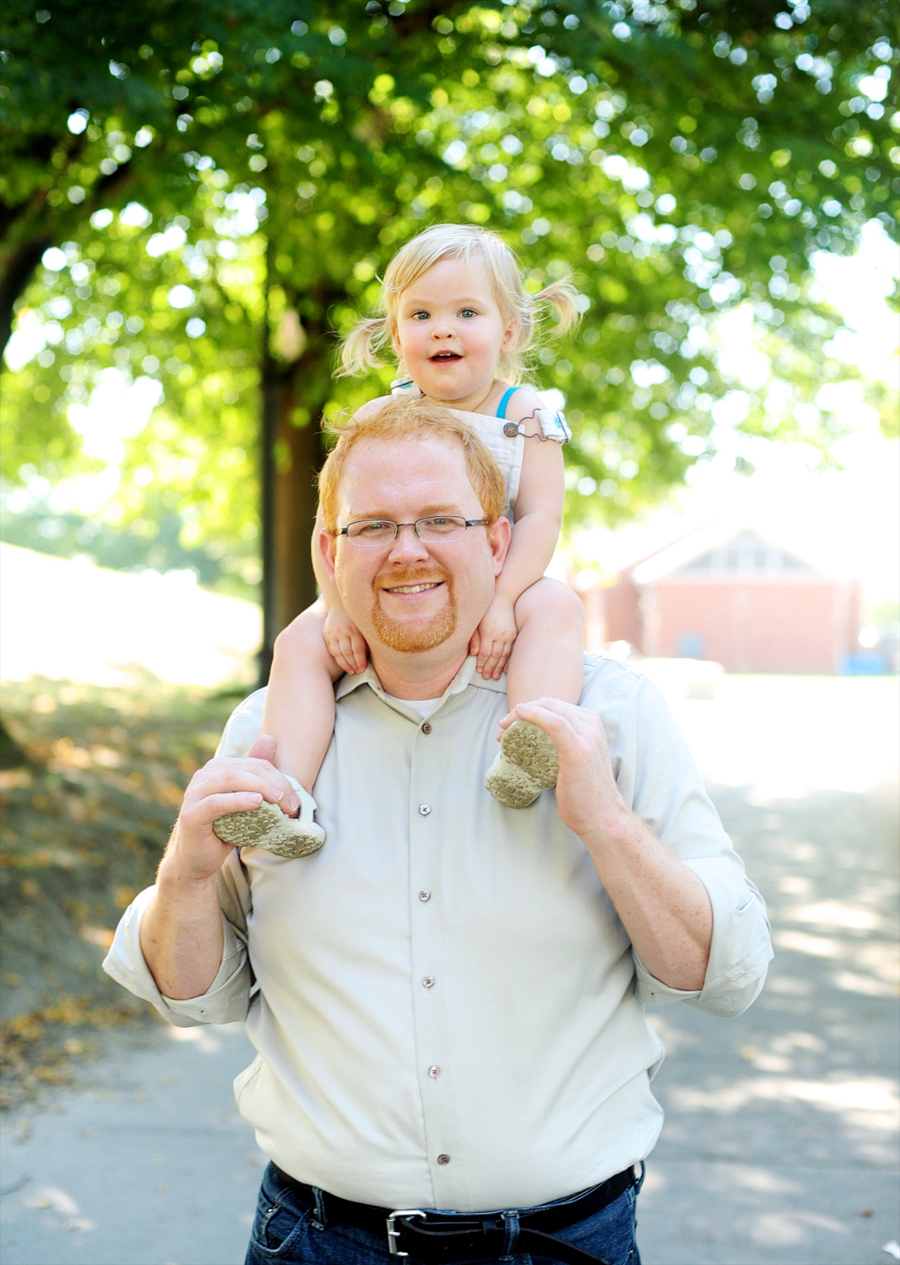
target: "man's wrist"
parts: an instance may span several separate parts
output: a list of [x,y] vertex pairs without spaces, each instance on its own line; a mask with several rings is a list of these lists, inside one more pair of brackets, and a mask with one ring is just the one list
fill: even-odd
[[590,827],[579,836],[592,856],[612,851],[618,853],[635,842],[644,827],[641,819],[620,799],[618,803],[607,806],[599,815],[592,820]]
[[194,897],[211,889],[217,889],[217,872],[210,874],[199,874],[189,866],[185,866],[183,858],[180,854],[174,831],[169,845],[159,865],[156,882],[158,888],[174,896]]

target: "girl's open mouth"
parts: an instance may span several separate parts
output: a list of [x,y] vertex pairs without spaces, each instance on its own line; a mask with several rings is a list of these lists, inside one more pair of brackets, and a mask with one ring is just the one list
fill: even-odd
[[461,359],[461,357],[458,353],[452,352],[439,352],[432,356],[430,359],[432,363],[443,363],[452,362]]

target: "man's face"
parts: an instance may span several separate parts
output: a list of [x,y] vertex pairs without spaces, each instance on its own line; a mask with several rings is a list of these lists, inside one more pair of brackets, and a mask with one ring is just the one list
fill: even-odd
[[[393,544],[371,548],[355,544],[343,536],[326,541],[326,552],[343,606],[376,654],[379,646],[398,652],[421,653],[442,645],[463,657],[470,638],[490,602],[508,543],[508,528],[503,519],[493,531],[483,526],[468,528],[462,538],[440,544],[424,544],[410,527],[402,528]],[[361,519],[389,518],[406,524],[428,515],[447,513],[478,520],[484,513],[467,474],[463,452],[456,444],[429,437],[390,441],[369,438],[358,443],[348,457],[339,486],[339,526]]]

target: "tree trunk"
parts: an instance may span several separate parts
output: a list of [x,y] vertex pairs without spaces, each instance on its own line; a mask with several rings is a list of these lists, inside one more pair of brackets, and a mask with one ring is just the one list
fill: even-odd
[[47,234],[41,234],[21,244],[11,255],[0,277],[0,358],[3,353],[12,334],[15,302],[21,295],[31,279],[44,253],[52,244],[52,238]]
[[[313,351],[285,370],[269,356],[264,357],[262,392],[262,428],[261,461],[263,572],[263,643],[259,653],[260,681],[263,685],[268,678],[276,635],[300,612],[316,599],[317,591],[311,556],[311,541],[317,506],[316,474],[326,454],[318,420],[327,396],[316,390],[316,384],[323,375],[312,367],[321,356]],[[310,421],[302,427],[291,421],[299,402],[298,385],[304,383],[303,405],[309,411]]]

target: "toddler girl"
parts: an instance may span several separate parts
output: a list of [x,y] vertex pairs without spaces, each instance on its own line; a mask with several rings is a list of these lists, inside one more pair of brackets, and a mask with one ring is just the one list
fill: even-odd
[[[346,338],[342,352],[342,374],[358,374],[381,363],[379,352],[390,342],[403,375],[392,384],[392,394],[424,395],[461,413],[498,459],[506,480],[508,516],[514,524],[511,544],[491,604],[470,641],[478,672],[497,681],[506,670],[510,708],[541,695],[578,703],[582,681],[583,624],[581,601],[567,587],[542,576],[556,546],[563,511],[564,483],[562,444],[571,436],[561,415],[550,412],[530,388],[519,386],[525,354],[536,333],[536,307],[549,303],[558,310],[560,334],[577,319],[576,292],[568,281],[554,283],[533,297],[525,291],[519,266],[510,249],[494,234],[469,226],[435,225],[402,247],[387,268],[382,288],[383,316],[360,321]],[[334,723],[334,683],[341,675],[365,670],[368,646],[343,609],[315,548],[314,559],[322,597],[278,636],[264,711],[263,731],[277,739],[277,766],[289,776],[301,799],[300,819],[294,821],[273,804],[219,818],[214,829],[228,843],[266,848],[283,856],[299,856],[320,848],[325,834],[313,819],[312,788],[329,745]],[[487,789],[509,807],[525,807],[556,780],[559,756],[549,734],[530,722],[518,720],[503,732],[500,753],[486,776]],[[388,396],[363,406],[377,410]]]

